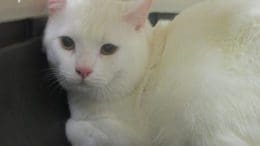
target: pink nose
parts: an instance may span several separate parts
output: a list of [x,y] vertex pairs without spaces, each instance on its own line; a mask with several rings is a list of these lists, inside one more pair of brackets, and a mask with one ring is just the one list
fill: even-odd
[[86,67],[86,68],[77,67],[76,70],[76,71],[83,79],[87,77],[93,72],[91,68]]

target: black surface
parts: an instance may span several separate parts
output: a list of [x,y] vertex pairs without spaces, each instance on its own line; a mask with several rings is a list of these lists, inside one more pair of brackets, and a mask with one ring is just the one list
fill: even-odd
[[47,63],[44,55],[41,51],[41,43],[40,39],[35,39],[30,41],[10,47],[2,48],[0,50],[0,146],[69,146],[69,145],[65,137],[64,130],[66,120],[69,116],[69,112],[67,108],[66,94],[54,86],[50,86],[50,83],[47,78]]
[[43,32],[43,28],[44,28],[46,22],[46,18],[38,18],[36,19],[27,19],[18,21],[3,23],[0,24],[0,46],[1,48],[5,46],[7,46],[11,44],[24,41],[29,39],[33,37],[41,36]]
[[154,26],[156,25],[158,21],[163,20],[172,20],[179,14],[175,13],[162,13],[154,12],[149,14],[149,19],[152,25]]

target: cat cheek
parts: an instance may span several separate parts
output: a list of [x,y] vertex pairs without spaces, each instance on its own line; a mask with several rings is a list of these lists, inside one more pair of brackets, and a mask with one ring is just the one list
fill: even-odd
[[53,49],[46,49],[47,57],[48,61],[52,64],[50,65],[57,66],[59,65],[59,61],[58,57],[56,53]]

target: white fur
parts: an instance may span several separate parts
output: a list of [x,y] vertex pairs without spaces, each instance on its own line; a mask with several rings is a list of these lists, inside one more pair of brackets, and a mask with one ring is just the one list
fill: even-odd
[[155,130],[156,142],[164,146],[249,146],[260,145],[260,74],[260,53],[259,46],[260,42],[259,38],[260,28],[260,15],[257,11],[260,7],[259,1],[236,0],[210,0],[192,7],[184,11],[173,21],[168,30],[168,36],[164,53],[157,72],[154,74],[153,79],[157,79],[156,86],[151,88],[152,92],[148,91],[149,96],[145,97],[147,105],[153,111],[151,115],[155,125],[159,125],[160,133]]
[[[259,10],[260,4],[257,0],[210,0],[189,8],[183,12],[170,24],[159,24],[153,31],[152,36],[149,35],[150,28],[148,26],[139,31],[135,31],[132,26],[120,19],[122,14],[132,5],[131,1],[109,0],[71,0],[65,8],[50,18],[47,26],[44,40],[49,61],[56,68],[61,84],[68,90],[71,115],[66,128],[68,138],[74,146],[188,146],[255,146],[260,144],[260,54],[259,50],[260,16]],[[90,66],[95,70],[85,81],[89,86],[78,86],[80,78],[74,71],[77,61]],[[76,53],[67,52],[61,48],[57,38],[66,35],[73,37],[76,42]],[[98,57],[99,49],[103,43],[112,43],[119,46],[118,52],[111,56]]]
[[[44,40],[48,59],[57,72],[57,77],[64,88],[68,90],[70,110],[71,110],[71,118],[67,124],[67,131],[68,139],[72,142],[73,146],[100,146],[104,145],[121,146],[145,146],[147,142],[145,135],[145,130],[138,131],[137,129],[145,128],[139,120],[141,116],[136,111],[138,106],[135,98],[121,98],[130,95],[142,79],[146,69],[149,52],[147,27],[137,32],[134,27],[123,20],[123,16],[133,7],[133,2],[127,2],[111,0],[68,0],[65,8],[50,17],[46,30]],[[93,73],[84,80],[87,85],[80,85],[81,79],[79,75],[75,72],[75,64],[81,64],[89,66],[93,69]],[[76,44],[76,51],[67,51],[62,48],[58,38],[61,36],[69,36],[73,38]],[[112,43],[120,47],[114,55],[106,56],[100,55],[100,47],[106,43]]]

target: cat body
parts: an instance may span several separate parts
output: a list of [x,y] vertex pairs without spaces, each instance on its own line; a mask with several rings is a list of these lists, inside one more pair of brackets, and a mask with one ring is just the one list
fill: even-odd
[[187,9],[180,14],[172,23],[160,24],[152,28],[145,22],[152,0],[144,0],[140,2],[117,0],[49,0],[50,17],[45,33],[44,39],[48,60],[54,68],[61,85],[67,90],[71,116],[66,125],[66,132],[69,140],[73,146],[220,146],[252,146],[260,144],[260,98],[259,37],[259,11],[260,3],[256,1],[236,0],[225,1],[221,0],[207,1]]
[[153,122],[160,127],[155,131],[157,145],[168,146],[252,146],[260,144],[260,73],[260,51],[259,49],[260,41],[259,37],[260,27],[259,23],[260,17],[259,9],[260,5],[259,1],[249,1],[237,0],[223,1],[219,0],[217,1],[207,1],[194,6],[184,11],[170,24],[163,54],[161,58],[161,63],[156,70],[152,78],[159,81],[152,81],[153,87],[147,92],[148,96],[144,98],[149,108]]

